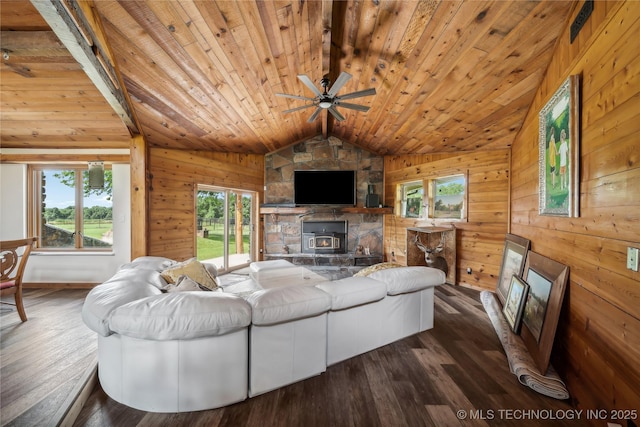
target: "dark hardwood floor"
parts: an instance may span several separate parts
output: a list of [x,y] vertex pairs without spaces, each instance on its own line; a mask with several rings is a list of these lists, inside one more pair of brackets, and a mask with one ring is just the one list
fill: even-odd
[[[509,371],[505,355],[475,290],[445,285],[436,289],[435,328],[330,367],[321,375],[221,409],[181,414],[154,414],[131,409],[108,398],[99,386],[94,389],[75,422],[76,426],[356,426],[535,426],[584,425],[585,420],[557,420],[571,409],[570,403],[545,397],[521,385]],[[21,324],[16,312],[0,312],[0,421],[3,426],[46,426],[58,424],[74,388],[95,363],[96,337],[81,321],[80,311],[87,290],[25,290],[25,304],[29,321]]]
[[569,402],[556,400],[540,395],[519,383],[510,372],[502,347],[479,300],[479,292],[470,289],[445,285],[436,289],[435,328],[330,367],[321,375],[221,409],[190,413],[174,414],[147,413],[129,408],[108,398],[98,385],[75,421],[78,426],[381,426],[582,426],[586,420],[558,420],[571,415]]
[[[24,291],[24,303],[28,321],[22,324],[16,311],[3,304],[0,313],[0,425],[5,426],[45,426],[56,425],[64,415],[64,410],[68,403],[68,399],[87,370],[96,364],[97,339],[95,333],[85,326],[80,316],[81,307],[88,290],[61,290],[29,289]],[[13,302],[13,297],[2,299]]]

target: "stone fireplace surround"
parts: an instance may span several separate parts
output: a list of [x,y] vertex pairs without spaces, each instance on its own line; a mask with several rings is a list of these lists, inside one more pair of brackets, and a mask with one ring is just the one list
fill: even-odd
[[[335,137],[330,137],[326,140],[319,136],[301,142],[265,156],[265,203],[289,205],[293,204],[293,170],[356,170],[356,185],[357,207],[364,207],[369,184],[374,185],[376,192],[382,196],[384,157],[375,155],[353,145],[346,143]],[[369,249],[370,254],[382,257],[382,238],[383,218],[381,214],[359,213],[346,213],[338,209],[324,206],[306,207],[305,213],[283,214],[264,214],[265,259],[286,258],[296,263],[315,264],[314,256],[323,256],[318,254],[303,254],[302,241],[302,221],[346,221],[348,225],[346,255],[353,256],[359,246]],[[341,265],[345,263],[346,256],[328,254],[328,263]]]

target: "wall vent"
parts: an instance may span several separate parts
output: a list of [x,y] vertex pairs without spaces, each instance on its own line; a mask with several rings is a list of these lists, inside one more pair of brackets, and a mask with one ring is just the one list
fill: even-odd
[[570,30],[570,38],[571,44],[577,36],[584,25],[593,11],[594,5],[594,0],[586,0],[584,4],[575,19],[571,25]]

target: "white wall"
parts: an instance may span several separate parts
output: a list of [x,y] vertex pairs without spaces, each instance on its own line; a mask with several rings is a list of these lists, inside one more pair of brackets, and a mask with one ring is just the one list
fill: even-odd
[[18,164],[0,164],[0,240],[13,240],[26,237],[26,195],[26,176],[27,166]]
[[[113,226],[114,240],[113,251],[106,253],[89,252],[80,254],[74,253],[55,253],[33,252],[28,262],[24,281],[30,283],[101,283],[113,275],[121,264],[130,261],[130,227],[130,168],[128,164],[114,164],[112,168],[113,174]],[[10,240],[26,237],[26,204],[26,165],[0,164],[0,240]]]

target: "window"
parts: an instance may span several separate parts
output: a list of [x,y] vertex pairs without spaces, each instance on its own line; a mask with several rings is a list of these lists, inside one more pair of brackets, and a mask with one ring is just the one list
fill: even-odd
[[198,185],[196,213],[196,255],[198,260],[212,262],[221,272],[248,265],[252,260],[255,237],[253,222],[254,202],[254,193],[237,190],[233,190],[202,185]]
[[464,213],[465,189],[465,179],[464,175],[455,175],[451,176],[439,178],[431,180],[430,193],[429,201],[433,201],[433,209],[430,213],[430,218],[441,219],[462,219],[466,217]]
[[402,202],[401,207],[401,216],[409,218],[424,218],[424,209],[425,207],[423,202],[424,196],[423,181],[417,181],[415,182],[407,183],[401,185],[401,198]]
[[402,217],[411,218],[438,220],[466,220],[466,196],[467,192],[466,185],[467,180],[465,173],[446,176],[440,176],[423,180],[404,183],[398,186],[397,196],[399,212]]
[[112,212],[112,170],[105,170],[104,189],[91,189],[89,185],[89,173],[87,167],[69,166],[52,166],[48,167],[32,166],[30,169],[32,178],[30,201],[33,201],[30,207],[31,217],[30,227],[38,238],[37,246],[41,249],[51,249],[78,250],[82,249],[101,250],[111,250],[113,243]]

